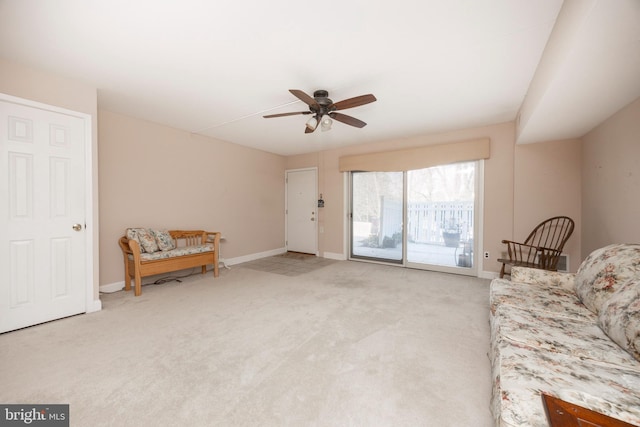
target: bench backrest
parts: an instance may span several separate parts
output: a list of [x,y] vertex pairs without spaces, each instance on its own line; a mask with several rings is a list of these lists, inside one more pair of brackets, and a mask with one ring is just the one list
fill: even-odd
[[[176,247],[196,246],[207,243],[207,239],[208,233],[203,230],[167,230],[173,239]],[[129,245],[129,240],[126,235],[119,238],[119,244],[123,251],[127,253],[132,253],[131,249]]]

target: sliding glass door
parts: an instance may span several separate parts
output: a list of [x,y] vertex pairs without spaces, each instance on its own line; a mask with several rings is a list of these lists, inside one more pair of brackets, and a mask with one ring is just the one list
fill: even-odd
[[473,275],[476,275],[476,218],[478,190],[478,162],[464,162],[404,172],[351,172],[351,258],[397,263],[411,267]]
[[402,235],[403,213],[403,172],[353,172],[351,178],[352,185],[351,236],[351,257],[398,263],[403,263],[403,240]]
[[465,272],[470,274],[475,272],[474,248],[477,183],[476,162],[467,162],[421,169],[407,172],[407,243],[406,259],[407,265],[445,271]]

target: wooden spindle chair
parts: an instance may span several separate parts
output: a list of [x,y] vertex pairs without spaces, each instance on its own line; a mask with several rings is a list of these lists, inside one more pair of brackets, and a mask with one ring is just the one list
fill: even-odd
[[536,226],[523,243],[506,240],[501,241],[507,245],[507,258],[497,260],[503,264],[500,273],[500,278],[504,277],[506,265],[515,266],[521,266],[541,269],[553,271],[557,271],[558,262],[564,245],[574,231],[574,222],[571,218],[564,216],[558,216],[546,220]]

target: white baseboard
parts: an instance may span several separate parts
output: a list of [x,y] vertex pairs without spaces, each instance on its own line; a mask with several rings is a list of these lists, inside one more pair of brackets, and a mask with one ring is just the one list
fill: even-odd
[[284,248],[280,248],[268,251],[252,254],[247,255],[233,258],[228,258],[224,260],[224,264],[228,266],[234,265],[259,259],[272,256],[279,255],[287,252],[286,248],[282,247]]
[[87,305],[86,309],[86,313],[90,313],[94,312],[101,311],[102,307],[102,303],[99,299],[91,301],[92,302]]
[[124,281],[119,281],[121,282],[110,283],[112,284],[100,285],[98,290],[102,293],[110,293],[117,292],[123,289],[125,285]]
[[479,278],[488,279],[492,280],[496,278],[499,278],[499,273],[495,272],[487,271],[481,271],[477,274]]
[[[272,250],[248,255],[234,258],[222,259],[219,262],[221,267],[229,266],[259,259],[266,257],[278,255],[286,252],[286,248],[280,248]],[[110,293],[117,292],[124,289],[124,281],[121,281],[98,286],[101,293]]]
[[346,254],[340,253],[324,252],[323,258],[325,258],[335,260],[347,260]]

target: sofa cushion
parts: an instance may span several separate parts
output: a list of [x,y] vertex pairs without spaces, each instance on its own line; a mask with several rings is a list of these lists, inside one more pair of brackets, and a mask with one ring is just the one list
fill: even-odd
[[640,360],[640,278],[626,282],[604,305],[599,314],[598,323],[601,328],[611,339],[637,359]]
[[151,232],[155,238],[158,248],[162,251],[166,251],[171,250],[176,248],[175,243],[169,232],[166,230],[159,230],[151,229]]
[[640,244],[614,244],[593,251],[583,262],[579,268],[575,278],[576,292],[585,306],[597,315],[607,300],[627,281],[635,276],[640,275]]
[[538,285],[551,285],[556,288],[566,290],[575,293],[575,274],[570,273],[544,270],[535,268],[521,267],[514,266],[511,271],[511,281],[514,282]]
[[[515,345],[528,345],[542,351],[560,353],[584,360],[589,359],[597,362],[634,369],[640,369],[637,361],[626,352],[622,351],[598,326],[593,313],[589,312],[593,317],[589,319],[578,319],[561,317],[554,314],[505,305],[499,308],[495,314],[490,320],[491,336],[511,343]],[[492,353],[496,352],[495,343],[491,342],[491,349]]]
[[532,346],[520,344],[516,345],[506,340],[499,340],[497,344],[498,349],[493,353],[492,368],[493,389],[491,404],[496,426],[540,427],[549,426],[540,394],[542,392],[553,395],[567,401],[624,421],[640,426],[640,385],[640,368],[634,369],[549,351]]
[[585,307],[580,301],[573,290],[568,290],[553,283],[536,283],[532,284],[515,282],[503,279],[496,279],[491,282],[490,289],[490,309],[493,314],[499,307],[507,305],[547,313],[551,316],[596,322],[594,314]]

